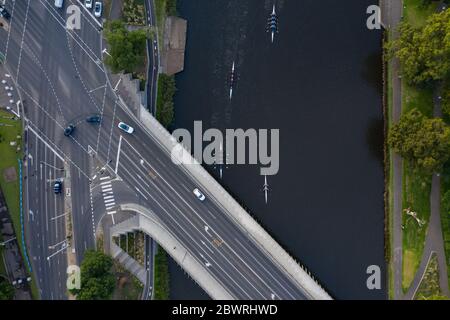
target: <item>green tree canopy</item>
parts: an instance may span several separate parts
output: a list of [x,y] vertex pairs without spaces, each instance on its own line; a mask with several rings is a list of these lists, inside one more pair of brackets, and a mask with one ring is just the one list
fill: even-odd
[[122,21],[118,20],[112,20],[114,21],[107,22],[105,28],[105,36],[109,46],[109,54],[106,58],[106,64],[111,67],[112,71],[115,73],[122,71],[129,72],[133,72],[136,68],[138,66],[144,62],[146,43],[147,33],[148,33],[146,29],[140,29],[132,31],[128,31]]
[[5,279],[1,277],[0,278],[0,300],[12,300],[14,297],[14,287]]
[[176,91],[176,86],[174,77],[163,74],[160,74],[158,82],[157,112],[156,116],[158,120],[162,125],[166,127],[170,126],[173,121],[174,115],[174,106],[173,97]]
[[439,171],[450,156],[450,127],[447,126],[442,119],[435,118],[431,119],[425,118],[418,109],[414,109],[403,115],[398,123],[393,126],[389,134],[388,141],[394,151],[398,153],[405,158],[412,161],[418,167],[430,173]]
[[81,266],[81,288],[72,292],[77,295],[77,300],[103,300],[110,299],[115,287],[115,279],[112,271],[113,262],[112,258],[98,251],[88,250],[85,253]]
[[420,29],[416,29],[406,22],[401,23],[399,29],[400,35],[398,39],[388,44],[388,48],[392,54],[398,57],[401,63],[402,75],[410,84],[421,85],[434,81],[439,81],[449,77],[450,73],[450,10],[448,9],[443,12],[431,15],[424,27]]

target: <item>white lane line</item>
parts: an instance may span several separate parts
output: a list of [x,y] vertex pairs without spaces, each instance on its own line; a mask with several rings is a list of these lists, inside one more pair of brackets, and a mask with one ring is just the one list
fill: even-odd
[[[34,133],[36,137],[44,143],[46,147],[52,151],[60,160],[64,162],[64,157],[57,153],[55,149],[51,146],[44,140],[40,137],[39,133],[34,130],[31,126],[27,126],[28,129]],[[42,169],[42,165],[41,163],[41,167]]]
[[116,211],[108,211],[107,214],[112,215],[118,212]]
[[[52,5],[47,3],[42,0],[40,0],[47,12],[51,15],[62,28],[64,32],[68,35],[70,35],[73,39],[79,46],[89,57],[102,72],[104,72],[103,68],[98,64],[96,62],[100,59],[91,48],[89,45],[84,42],[84,41],[78,34],[74,33],[73,34],[67,30],[65,25],[65,21],[61,22],[61,20],[53,13],[57,10],[52,7]],[[85,48],[85,47],[91,51],[91,52],[90,54]],[[48,8],[46,4],[50,5],[50,9]],[[92,54],[95,58],[96,59],[92,58],[91,54],[92,53]],[[78,37],[78,39],[75,38],[74,35]],[[80,42],[84,44],[84,46],[80,44]]]
[[124,136],[120,135],[118,148],[116,160],[115,173],[117,176],[119,161],[121,149],[121,146],[123,137]]
[[[104,118],[104,114],[106,98],[106,95],[108,87],[106,84],[103,96],[101,114],[101,118]],[[98,133],[97,138],[96,150],[94,150],[98,153],[99,146],[100,140],[101,131],[103,126],[103,121],[101,121],[99,125]],[[108,81],[105,83],[108,84]]]
[[8,33],[6,46],[5,51],[5,63],[6,63],[8,52],[9,43],[11,31],[12,29],[12,24],[14,16],[14,13],[16,1],[13,2],[13,7],[11,12],[11,16],[10,20]]
[[[207,224],[203,217],[185,200],[183,196],[178,193],[155,169],[151,164],[146,161],[148,165],[161,179],[169,190],[169,193],[177,196],[195,216],[197,216],[199,220],[201,220],[204,225],[208,225]],[[238,259],[246,266],[247,270],[242,271],[248,273],[248,271],[258,278],[264,286],[272,291],[272,289],[261,276],[252,269],[231,247],[226,241],[224,244],[233,254]],[[128,158],[132,164],[140,170],[134,162],[124,152],[124,156]],[[164,192],[163,195],[174,207],[177,207],[166,195]],[[142,158],[140,154],[131,144],[127,142],[130,146],[136,153],[138,155]],[[263,296],[259,290],[250,283],[251,286],[256,290]],[[239,273],[245,278],[239,270],[240,269],[234,268]],[[153,181],[148,181],[152,184],[157,188],[157,187]],[[222,238],[218,233],[214,231],[218,236],[221,240]],[[224,258],[226,257],[220,252],[218,253]]]
[[106,159],[106,163],[108,163],[110,159],[109,158],[111,146],[111,143],[113,135],[114,124],[116,113],[117,104],[117,100],[116,99],[114,105],[113,110],[113,114],[111,122],[111,127],[109,140],[108,147],[107,155]]
[[145,199],[148,200],[148,198],[141,192],[139,188],[135,187],[136,191]]
[[[101,28],[103,28],[102,24],[98,21],[95,17],[85,6],[80,0],[77,0],[77,1],[82,8],[89,14],[97,25]],[[94,28],[96,27],[92,25],[91,20],[87,19],[86,19]],[[96,30],[98,31],[97,28]]]
[[17,84],[19,80],[19,76],[21,61],[22,56],[24,41],[25,33],[27,24],[29,9],[31,0],[28,0],[26,12],[25,17],[24,26],[22,34],[21,44],[20,47],[18,63],[16,77],[16,79]]
[[[186,237],[191,239],[193,244],[197,244],[197,240],[192,237],[191,233],[187,232],[179,223],[179,219],[175,219],[171,212],[167,211],[163,205],[158,201],[157,201],[153,195],[147,192],[148,196],[161,208],[179,229],[184,231]],[[222,268],[220,264],[217,264],[218,267],[226,277],[230,280],[251,300],[251,297],[239,284],[235,279],[235,278],[231,276]],[[174,206],[175,211],[177,211],[186,219],[188,224],[189,224],[199,233],[200,237],[202,237],[206,240],[208,240],[193,223],[185,214],[178,209],[178,207]],[[187,249],[191,256],[200,263],[203,263],[193,251]],[[124,166],[122,169],[128,173],[129,177],[137,183],[137,181],[131,173]],[[214,278],[226,288],[224,282],[218,278],[216,274],[212,273],[211,274]],[[168,229],[166,230],[176,239],[180,242],[183,242],[179,237]],[[198,249],[203,251],[210,258],[215,262],[213,258],[202,248],[204,247],[199,245]],[[165,195],[161,193],[162,196],[167,199]],[[168,200],[162,199],[165,203]],[[233,268],[236,269],[236,267]]]

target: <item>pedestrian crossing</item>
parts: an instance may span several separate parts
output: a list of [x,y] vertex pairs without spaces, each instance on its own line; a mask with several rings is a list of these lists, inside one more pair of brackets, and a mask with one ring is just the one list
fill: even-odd
[[113,224],[115,224],[114,217],[115,212],[116,214],[116,210],[113,209],[116,205],[115,199],[114,195],[110,176],[107,176],[100,178],[100,184],[102,192],[102,195],[107,214],[112,216]]

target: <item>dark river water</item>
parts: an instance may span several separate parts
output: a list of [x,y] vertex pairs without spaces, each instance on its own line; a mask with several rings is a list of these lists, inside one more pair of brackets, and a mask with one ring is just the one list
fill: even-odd
[[[383,126],[382,118],[381,31],[369,31],[366,26],[366,8],[378,1],[356,0],[276,0],[280,30],[273,45],[265,27],[274,0],[178,0],[179,14],[188,20],[188,32],[185,71],[176,76],[178,91],[175,98],[176,116],[174,127],[192,130],[194,120],[202,120],[204,128],[280,129],[280,169],[277,175],[268,177],[270,187],[269,204],[265,204],[263,189],[264,177],[259,175],[259,166],[251,165],[229,166],[223,173],[222,185],[251,211],[253,215],[286,250],[305,265],[333,297],[339,299],[386,299],[386,282],[384,254],[383,168],[382,160]],[[171,299],[207,299],[206,294],[171,260]],[[366,268],[371,265],[379,265],[382,271],[382,290],[368,290]],[[232,101],[229,100],[228,77],[235,60],[237,80]],[[217,168],[209,167],[209,171],[219,179]]]

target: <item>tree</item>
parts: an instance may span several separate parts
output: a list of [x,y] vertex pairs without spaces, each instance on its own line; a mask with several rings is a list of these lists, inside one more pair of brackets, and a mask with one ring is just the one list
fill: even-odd
[[431,82],[444,80],[449,77],[450,73],[450,9],[443,12],[431,15],[424,27],[420,29],[416,29],[407,22],[402,22],[399,27],[400,37],[387,45],[389,52],[398,57],[401,63],[402,75],[410,84],[419,85],[423,85]]
[[444,88],[442,96],[442,109],[443,113],[450,117],[450,83],[447,82]]
[[89,250],[85,252],[85,254],[81,266],[81,288],[72,290],[72,293],[77,295],[77,300],[103,300],[110,299],[115,287],[115,279],[111,270],[113,265],[113,259],[99,251]]
[[132,31],[127,30],[124,23],[119,20],[114,20],[107,23],[105,27],[105,36],[109,46],[109,54],[106,58],[106,64],[111,67],[112,71],[115,73],[122,71],[129,72],[133,72],[139,64],[143,63],[145,54],[146,42],[148,31],[145,29],[140,29]]
[[157,111],[157,119],[162,125],[166,127],[170,126],[173,121],[174,115],[174,106],[173,97],[176,91],[175,80],[173,76],[169,76],[164,74],[159,75],[158,88]]
[[398,123],[394,125],[389,134],[388,141],[394,151],[398,153],[405,158],[412,161],[418,167],[430,173],[439,171],[450,156],[450,128],[440,119],[435,118],[429,119],[423,116],[417,109],[414,109],[403,115]]
[[5,279],[1,277],[0,278],[0,300],[12,300],[14,297],[14,287]]

